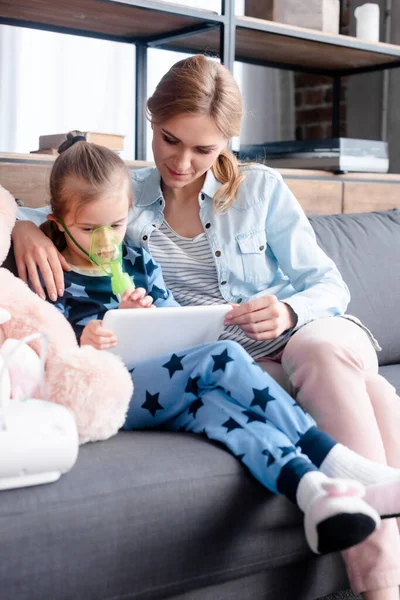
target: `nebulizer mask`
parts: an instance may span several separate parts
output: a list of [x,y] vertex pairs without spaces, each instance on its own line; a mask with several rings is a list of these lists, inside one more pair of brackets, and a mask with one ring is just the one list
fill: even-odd
[[60,222],[66,233],[77,247],[87,256],[94,265],[99,267],[104,273],[111,277],[112,292],[120,298],[127,289],[131,289],[135,287],[133,280],[128,273],[123,272],[122,267],[122,246],[111,226],[101,226],[92,231],[89,252],[86,252],[74,238],[60,218]]

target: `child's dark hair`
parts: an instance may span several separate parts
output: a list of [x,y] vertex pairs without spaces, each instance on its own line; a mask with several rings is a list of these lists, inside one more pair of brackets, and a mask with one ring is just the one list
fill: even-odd
[[[67,134],[67,140],[62,143],[58,149],[59,155],[52,168],[50,176],[50,204],[52,214],[57,218],[63,219],[68,210],[70,202],[79,196],[79,204],[89,203],[115,186],[119,177],[127,177],[128,195],[132,195],[128,169],[122,159],[110,149],[99,145],[87,142],[83,133],[75,129]],[[48,220],[39,227],[51,240],[60,252],[66,247],[65,234],[59,230],[55,222]],[[65,185],[67,180],[72,181],[73,185]]]

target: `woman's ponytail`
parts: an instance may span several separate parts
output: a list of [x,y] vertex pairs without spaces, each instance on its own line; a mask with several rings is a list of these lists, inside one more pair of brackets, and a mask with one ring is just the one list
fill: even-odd
[[220,212],[225,212],[233,201],[236,195],[239,186],[244,179],[244,175],[241,176],[238,162],[234,154],[226,148],[220,154],[212,167],[213,173],[217,180],[223,184],[214,196],[213,200],[217,211]]

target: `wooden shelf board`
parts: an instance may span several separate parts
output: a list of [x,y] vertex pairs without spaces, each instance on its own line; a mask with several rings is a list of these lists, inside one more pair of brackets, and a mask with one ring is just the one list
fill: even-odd
[[[117,3],[105,2],[98,0],[31,0],[0,0],[0,19],[11,19],[17,21],[23,21],[51,28],[66,28],[78,32],[89,32],[125,38],[129,41],[133,38],[139,38],[166,33],[202,23],[201,19],[166,12],[162,2],[154,3],[159,7],[159,11]],[[204,10],[204,21],[219,19],[218,15]]]
[[[247,17],[237,17],[236,22],[236,59],[245,62],[276,64],[327,72],[332,74],[366,68],[380,67],[384,65],[400,64],[400,47],[390,44],[366,42],[350,36],[328,34],[315,30],[285,25],[279,23]],[[217,29],[196,34],[169,44],[170,48],[204,51],[219,53],[219,33]]]
[[[326,71],[343,71],[400,63],[400,47],[389,44],[365,42],[356,38],[349,36],[329,34],[314,30],[291,26],[281,24],[248,17],[237,18],[236,51],[236,56],[246,60],[276,62]],[[243,26],[247,27],[256,26],[253,30]],[[267,28],[264,31],[259,27]]]
[[[261,63],[265,62],[333,73],[400,63],[400,47],[389,44],[367,42],[348,36],[329,34],[315,30],[292,26],[250,17],[236,17],[236,58],[248,62]],[[88,33],[113,37],[128,41],[164,34],[207,22],[218,24],[222,17],[209,11],[195,11],[197,18],[168,11],[178,10],[180,6],[156,1],[149,3],[150,8],[129,5],[129,0],[112,1],[88,0],[0,0],[0,19],[33,24],[50,29],[66,29],[78,33]],[[160,42],[159,47],[215,53],[220,53],[220,37],[218,28],[179,39],[164,45]],[[188,7],[182,7],[182,11],[188,11]]]

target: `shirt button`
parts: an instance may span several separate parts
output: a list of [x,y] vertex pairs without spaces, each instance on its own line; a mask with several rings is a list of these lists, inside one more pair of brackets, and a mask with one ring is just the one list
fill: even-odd
[[205,200],[205,196],[202,192],[200,196],[200,197],[203,202]]
[[154,224],[152,224],[152,227],[156,228],[156,225]]
[[260,252],[261,251],[264,250],[264,245],[263,245],[259,247]]
[[242,302],[242,298],[240,298],[242,297],[238,298],[236,302],[239,304]]
[[227,281],[223,280],[225,281],[221,281],[221,285],[226,285],[227,283]]
[[222,251],[218,250],[215,252],[215,256],[220,257],[221,256],[221,252]]
[[149,236],[145,235],[142,237],[143,241],[145,241],[149,238],[147,237]]
[[159,203],[161,205],[162,205],[162,201],[160,198]]
[[211,227],[211,223],[208,223],[204,226],[208,229]]

